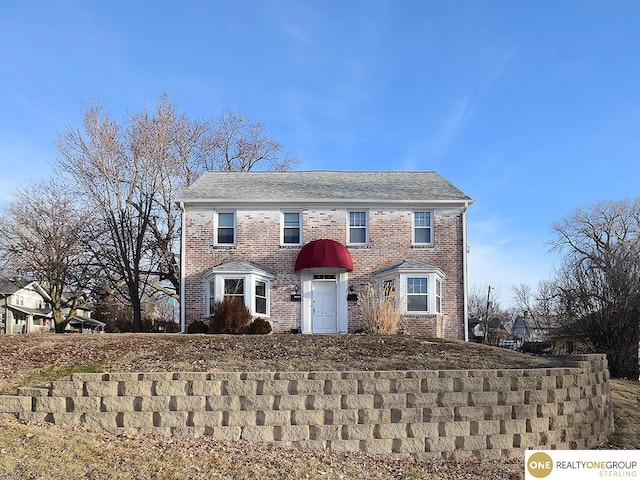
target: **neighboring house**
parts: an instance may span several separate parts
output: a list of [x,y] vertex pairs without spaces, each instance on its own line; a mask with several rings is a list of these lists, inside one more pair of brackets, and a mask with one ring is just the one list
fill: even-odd
[[91,317],[92,311],[90,308],[83,308],[77,308],[77,314],[67,322],[66,331],[73,331],[81,333],[104,333],[105,331],[106,323],[102,322]]
[[[20,283],[4,280],[0,280],[0,307],[2,311],[2,320],[0,324],[0,333],[9,334],[31,333],[55,330],[51,306],[49,302],[50,298],[44,289],[35,281]],[[77,315],[67,324],[67,330],[74,331],[86,331],[103,330],[105,324],[91,318],[91,309],[86,306],[77,310]],[[65,307],[62,314],[67,315],[70,309]]]
[[47,300],[47,295],[37,282],[33,281],[20,284],[5,280],[0,280],[0,306],[2,310],[2,322],[1,331],[8,334],[19,333],[30,333],[44,330],[49,331],[53,326],[50,305]]
[[547,340],[547,335],[551,325],[556,324],[556,319],[537,319],[531,316],[528,312],[524,312],[524,315],[515,319],[511,327],[511,335],[515,338],[521,339],[524,342],[542,342]]
[[512,323],[510,332],[512,337],[520,340],[523,342],[529,342],[531,333],[532,330],[529,325],[529,319],[526,314],[522,317],[517,317]]
[[177,201],[183,212],[182,271],[182,326],[209,317],[215,303],[229,296],[241,297],[253,316],[269,318],[275,332],[342,333],[361,331],[364,327],[356,302],[358,292],[364,291],[368,284],[395,288],[406,327],[411,332],[458,339],[466,339],[467,258],[466,213],[472,199],[435,172],[393,172],[293,171],[288,172],[208,172],[192,184]]
[[547,339],[551,344],[551,349],[554,354],[559,355],[585,353],[591,353],[595,351],[585,329],[583,321],[579,320],[575,320],[549,330],[547,335]]
[[479,319],[474,319],[469,322],[469,327],[470,337],[475,341],[481,343],[482,342],[493,345],[498,345],[510,336],[502,318],[494,317],[488,320],[488,326],[486,338],[484,329],[485,325],[485,322]]

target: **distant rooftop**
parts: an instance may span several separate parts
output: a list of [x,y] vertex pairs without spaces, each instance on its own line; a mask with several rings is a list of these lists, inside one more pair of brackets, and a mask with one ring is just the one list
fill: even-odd
[[367,202],[380,201],[403,202],[436,202],[471,203],[471,198],[440,175],[433,171],[316,171],[252,172],[207,172],[191,185],[177,201],[189,203],[224,201],[228,202],[241,201],[267,201],[271,202],[284,201],[356,201]]

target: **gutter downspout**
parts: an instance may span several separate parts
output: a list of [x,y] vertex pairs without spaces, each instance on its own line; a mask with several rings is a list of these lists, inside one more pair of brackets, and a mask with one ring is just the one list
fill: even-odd
[[464,338],[465,342],[469,342],[469,330],[468,307],[468,259],[467,259],[469,247],[467,241],[467,211],[469,204],[467,201],[464,208],[462,217],[463,223],[463,262],[464,280],[463,307],[464,329]]
[[180,333],[185,334],[186,332],[186,319],[185,296],[185,247],[186,231],[185,227],[186,223],[184,203],[180,201],[179,208],[181,212],[181,233],[180,256],[180,322],[181,328]]

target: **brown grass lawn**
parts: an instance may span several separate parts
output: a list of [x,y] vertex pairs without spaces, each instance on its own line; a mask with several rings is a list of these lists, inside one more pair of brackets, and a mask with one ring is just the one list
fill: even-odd
[[[424,337],[351,335],[331,336],[276,335],[264,336],[152,335],[69,335],[36,334],[0,337],[0,393],[14,393],[18,386],[43,384],[73,372],[86,371],[345,370],[523,368],[553,365],[549,360],[523,355],[506,350],[461,342],[436,340]],[[5,418],[0,420],[0,479],[34,478],[43,479],[69,478],[112,479],[286,478],[341,479],[359,478],[482,479],[487,478],[506,479],[523,478],[523,459],[491,461],[419,461],[408,457],[367,455],[362,453],[305,452],[284,446],[214,441],[206,438],[187,439],[130,432],[117,433],[47,424],[27,423]],[[640,449],[640,387],[638,383],[615,380],[612,384],[616,431],[603,448]]]

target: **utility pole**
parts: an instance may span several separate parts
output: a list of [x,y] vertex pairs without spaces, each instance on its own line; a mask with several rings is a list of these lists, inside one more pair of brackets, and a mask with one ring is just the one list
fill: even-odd
[[488,288],[487,296],[487,300],[485,314],[485,327],[483,330],[483,343],[485,344],[487,343],[487,339],[489,327],[489,313],[491,301],[490,299],[492,287],[490,285]]

